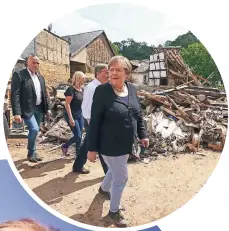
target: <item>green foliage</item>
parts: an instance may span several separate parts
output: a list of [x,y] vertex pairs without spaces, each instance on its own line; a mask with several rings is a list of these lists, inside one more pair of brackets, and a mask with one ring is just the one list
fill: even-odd
[[190,67],[193,72],[194,73],[206,78],[210,81],[210,85],[213,86],[218,87],[223,84],[220,74],[216,65],[214,61],[209,53],[205,47],[200,42],[196,42],[196,43],[191,44],[186,48],[182,48],[181,53],[182,56],[186,64]]
[[181,35],[180,35],[173,41],[168,40],[168,41],[165,42],[164,46],[181,46],[183,48],[187,48],[188,46],[189,45],[194,43],[199,42],[199,41],[195,35],[193,35],[190,31],[185,34]]
[[149,59],[149,57],[152,53],[152,47],[148,46],[146,42],[137,42],[132,39],[133,38],[128,38],[127,40],[123,40],[120,42],[114,42],[113,44],[117,46],[120,53],[122,55],[126,57],[131,60],[136,60]]
[[120,54],[119,49],[119,47],[115,44],[111,42],[110,42],[113,49],[115,53],[115,55],[119,55]]
[[[194,74],[197,74],[203,77],[208,79],[210,83],[209,85],[219,88],[223,86],[223,82],[218,69],[214,61],[210,55],[207,50],[197,38],[196,36],[189,32],[179,36],[173,41],[167,40],[162,46],[181,46],[182,50],[181,49],[181,54],[186,64],[190,67]],[[136,42],[133,38],[129,38],[126,40],[122,40],[121,42],[117,42],[111,43],[113,48],[116,53],[124,56],[131,60],[139,60],[148,59],[152,53],[152,48],[155,46],[148,46],[146,42]]]

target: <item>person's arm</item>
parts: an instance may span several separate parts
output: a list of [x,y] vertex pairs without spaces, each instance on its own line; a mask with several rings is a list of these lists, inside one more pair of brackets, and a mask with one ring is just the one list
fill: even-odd
[[65,103],[65,107],[69,118],[69,122],[72,126],[76,125],[74,124],[74,120],[73,118],[71,109],[70,104],[73,98],[73,93],[70,88],[68,88],[65,93],[65,98],[66,96]]
[[138,114],[137,129],[138,135],[141,141],[142,145],[144,148],[148,148],[149,146],[149,139],[147,133],[147,131],[144,124],[144,121],[142,113],[141,106],[139,100],[138,101],[140,107],[139,116]]
[[7,141],[9,134],[9,128],[8,124],[7,119],[4,113],[3,114],[3,120],[4,128],[5,138]]
[[93,101],[91,109],[91,116],[89,128],[88,137],[88,150],[92,152],[98,152],[99,148],[100,134],[100,129],[103,121],[104,111],[105,107],[104,102],[105,95],[102,93],[104,92],[102,88],[99,86],[98,86],[95,91],[93,98]]
[[147,133],[144,123],[144,121],[141,108],[140,102],[139,101],[139,106],[140,106],[138,118],[137,123],[137,132],[140,139],[148,138],[147,137]]
[[70,104],[72,100],[73,97],[71,96],[67,96],[65,102],[65,106],[69,119],[70,123],[72,121],[74,121],[71,110]]
[[137,123],[137,131],[139,139],[142,140],[148,139],[148,137],[147,132],[145,127],[144,122],[141,106],[139,99],[137,95],[137,90],[135,86],[133,85],[132,85],[134,92],[134,93],[136,96],[139,108],[138,118]]
[[84,91],[82,106],[82,110],[83,116],[88,122],[89,125],[89,123],[91,118],[91,114],[93,98],[94,92],[95,92],[93,88],[92,87],[91,85],[90,87],[86,87],[86,89]]
[[21,122],[21,113],[20,96],[21,98],[20,92],[21,82],[21,78],[19,74],[20,73],[14,72],[12,76],[11,83],[11,99],[12,113],[16,121],[17,122]]

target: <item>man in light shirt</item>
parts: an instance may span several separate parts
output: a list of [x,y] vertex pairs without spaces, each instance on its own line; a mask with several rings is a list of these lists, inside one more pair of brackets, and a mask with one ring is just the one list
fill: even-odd
[[36,151],[36,141],[37,135],[39,131],[40,123],[45,113],[50,116],[51,113],[49,109],[49,101],[46,89],[46,86],[44,77],[38,74],[39,61],[38,57],[32,54],[27,57],[26,62],[26,68],[25,68],[18,72],[14,72],[12,77],[11,86],[11,102],[14,119],[17,123],[21,123],[23,119],[28,128],[29,132],[28,137],[28,147],[27,145],[28,152],[27,157],[29,161],[35,163],[42,160],[38,155]]
[[[83,142],[73,166],[73,172],[81,173],[83,174],[87,174],[91,172],[89,170],[84,168],[84,166],[87,160],[87,154],[88,150],[87,145],[87,139],[88,127],[90,122],[91,114],[91,109],[93,98],[93,97],[96,87],[107,82],[108,80],[108,72],[107,65],[105,64],[98,64],[95,68],[95,79],[91,82],[85,87],[84,92],[82,106],[81,106],[84,119],[84,126],[86,130],[86,135]],[[99,154],[99,158],[103,168],[104,173],[106,174],[108,168],[101,155],[102,154]]]

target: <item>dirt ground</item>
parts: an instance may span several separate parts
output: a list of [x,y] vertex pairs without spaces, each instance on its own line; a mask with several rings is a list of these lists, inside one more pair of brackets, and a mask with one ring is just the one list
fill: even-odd
[[[171,213],[183,205],[195,195],[205,183],[210,175],[213,171],[220,157],[220,153],[207,150],[202,150],[197,154],[179,154],[177,160],[171,157],[163,157],[148,164],[131,162],[128,166],[129,172],[129,178],[127,186],[123,194],[122,205],[125,209],[125,214],[131,226],[136,226],[152,222]],[[109,208],[109,201],[105,201],[97,192],[104,175],[100,163],[87,163],[87,167],[92,171],[89,175],[80,175],[71,172],[74,159],[73,156],[64,159],[60,159],[60,148],[48,153],[48,150],[54,146],[38,146],[38,153],[44,158],[43,162],[35,164],[29,163],[26,159],[27,150],[26,152],[27,139],[12,139],[8,140],[9,150],[16,166],[22,177],[32,190],[47,204],[64,215],[80,222],[96,226],[105,227],[114,227],[107,216]]]

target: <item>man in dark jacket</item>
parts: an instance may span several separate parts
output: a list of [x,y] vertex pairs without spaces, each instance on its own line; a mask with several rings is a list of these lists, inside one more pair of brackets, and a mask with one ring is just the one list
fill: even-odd
[[23,119],[28,128],[29,132],[28,137],[28,160],[35,163],[42,160],[36,152],[36,140],[39,129],[40,123],[45,113],[50,116],[51,113],[49,109],[49,101],[46,89],[45,81],[44,77],[37,73],[39,66],[39,60],[37,56],[32,54],[27,57],[26,63],[26,68],[18,72],[14,72],[12,77],[11,86],[11,102],[14,119],[17,123],[21,123]]
[[5,113],[3,113],[3,122],[4,128],[5,138],[7,141],[9,134],[9,128],[7,119]]

